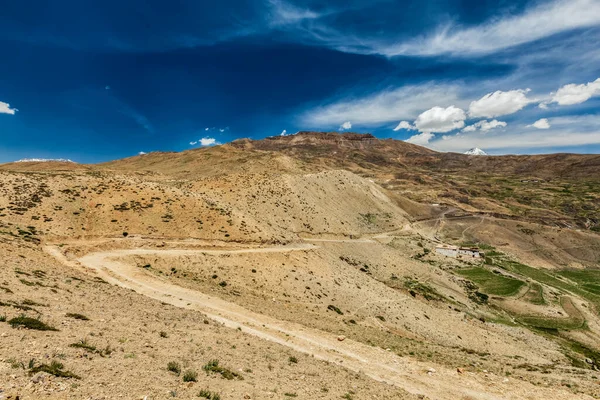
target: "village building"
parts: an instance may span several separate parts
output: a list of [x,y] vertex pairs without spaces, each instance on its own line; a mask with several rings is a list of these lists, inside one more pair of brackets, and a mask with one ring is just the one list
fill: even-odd
[[456,258],[460,257],[463,258],[480,258],[482,255],[478,248],[470,247],[461,247],[443,244],[436,246],[436,253],[446,256]]
[[440,245],[436,246],[436,253],[446,256],[451,257],[457,257],[458,255],[458,247],[456,246],[447,245],[443,244],[444,245]]
[[481,254],[478,248],[462,247],[461,246],[458,250],[458,254],[459,258],[460,256],[472,258],[480,258]]

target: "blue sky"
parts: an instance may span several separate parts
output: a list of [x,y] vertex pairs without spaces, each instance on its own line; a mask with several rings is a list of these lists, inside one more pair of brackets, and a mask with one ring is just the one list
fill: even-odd
[[370,132],[379,137],[406,140],[442,151],[462,152],[476,146],[492,154],[565,152],[600,153],[600,0],[489,1],[485,0],[428,0],[414,1],[368,0],[332,1],[234,0],[220,2],[135,0],[125,1],[83,1],[65,0],[53,2],[6,2],[0,11],[0,43],[3,55],[0,65],[0,163],[23,158],[68,158],[82,162],[98,162],[153,151],[178,151],[248,137],[257,139],[306,129]]

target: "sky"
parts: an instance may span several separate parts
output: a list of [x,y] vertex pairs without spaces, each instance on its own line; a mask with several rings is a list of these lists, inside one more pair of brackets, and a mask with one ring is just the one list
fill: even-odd
[[26,158],[63,158],[85,163],[99,162],[155,151],[177,151],[226,143],[244,137],[255,139],[310,130],[371,133],[380,138],[404,140],[440,151],[463,152],[476,146],[491,154],[532,154],[558,152],[600,153],[600,0],[545,0],[541,1],[477,0],[328,0],[224,0],[216,2],[189,0],[160,1],[156,0],[61,0],[53,2],[5,2],[0,9],[0,163]]

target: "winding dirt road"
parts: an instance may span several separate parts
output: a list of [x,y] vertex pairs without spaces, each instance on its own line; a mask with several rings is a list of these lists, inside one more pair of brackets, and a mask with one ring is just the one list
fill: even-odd
[[311,244],[303,243],[290,246],[230,250],[122,249],[90,253],[76,260],[70,260],[55,246],[46,246],[45,251],[64,264],[99,277],[110,283],[135,291],[140,294],[178,307],[200,311],[212,319],[230,328],[239,328],[246,333],[293,349],[341,366],[352,371],[363,373],[376,381],[385,382],[403,389],[413,394],[423,395],[430,399],[465,399],[490,400],[548,398],[559,400],[574,399],[572,393],[543,389],[522,381],[510,380],[493,374],[487,375],[467,372],[459,375],[456,371],[438,365],[419,362],[411,358],[397,356],[391,352],[348,339],[341,341],[333,334],[256,313],[230,302],[170,283],[166,278],[155,276],[144,269],[118,261],[121,257],[137,255],[175,256],[201,254],[232,254],[261,252],[265,253],[307,251],[317,247]]

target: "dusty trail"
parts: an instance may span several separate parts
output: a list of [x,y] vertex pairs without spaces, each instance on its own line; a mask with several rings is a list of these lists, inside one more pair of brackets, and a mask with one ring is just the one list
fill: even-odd
[[303,243],[290,246],[230,250],[124,249],[90,253],[76,260],[70,260],[55,246],[46,246],[45,250],[64,264],[98,276],[110,283],[133,290],[140,294],[178,307],[201,311],[210,318],[230,328],[239,328],[244,332],[291,348],[356,372],[361,372],[375,380],[396,386],[413,394],[424,395],[431,399],[466,399],[489,400],[550,398],[558,400],[574,399],[573,393],[551,391],[520,381],[508,380],[501,376],[470,373],[459,374],[453,370],[433,364],[420,362],[348,339],[341,341],[333,334],[256,313],[230,302],[170,283],[167,279],[155,276],[144,269],[118,261],[119,257],[135,255],[149,255],[168,256],[204,254],[274,253],[311,250],[317,247],[310,244]]

